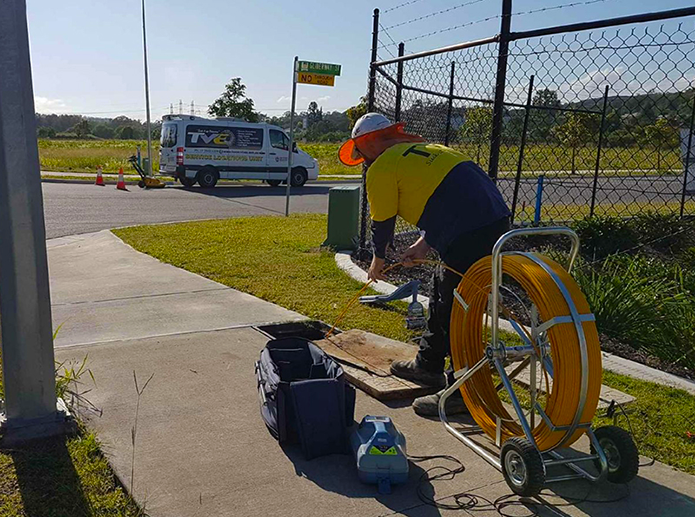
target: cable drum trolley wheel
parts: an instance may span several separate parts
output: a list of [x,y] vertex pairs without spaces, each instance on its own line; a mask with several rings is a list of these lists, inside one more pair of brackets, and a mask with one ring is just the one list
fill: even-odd
[[[468,270],[455,291],[450,328],[452,361],[455,381],[445,391],[439,400],[439,416],[447,431],[500,471],[514,493],[524,496],[534,496],[548,483],[582,478],[594,482],[605,480],[627,482],[637,475],[638,453],[631,436],[620,429],[603,427],[593,431],[590,425],[598,404],[602,372],[600,346],[594,317],[583,294],[569,273],[579,251],[579,238],[574,231],[563,227],[513,229],[499,238],[490,256],[481,259]],[[566,268],[542,255],[518,251],[501,251],[511,238],[552,235],[569,237],[571,247]],[[460,391],[478,428],[492,440],[499,451],[470,437],[470,429],[463,433],[449,423],[445,410],[446,401],[456,390]],[[522,344],[506,345],[500,338],[500,311],[502,307]],[[528,329],[500,303],[503,291],[525,310]],[[568,448],[585,433],[589,437],[591,452],[585,455],[575,450],[568,456]],[[523,391],[512,381],[527,370],[528,391],[521,399],[516,393]],[[515,281],[506,287],[503,282],[505,275]],[[597,475],[584,467],[594,463]],[[504,402],[511,404],[513,411],[509,412]],[[519,288],[527,301],[520,299]],[[491,329],[488,339],[486,321]]]

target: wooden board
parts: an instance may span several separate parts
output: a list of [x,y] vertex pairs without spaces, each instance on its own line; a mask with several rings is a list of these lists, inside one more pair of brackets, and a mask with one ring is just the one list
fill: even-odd
[[414,358],[417,352],[417,347],[360,330],[349,330],[314,343],[340,362],[350,383],[377,399],[386,400],[413,398],[437,392],[439,388],[434,388],[399,378],[390,374],[389,367],[393,360],[409,360]]

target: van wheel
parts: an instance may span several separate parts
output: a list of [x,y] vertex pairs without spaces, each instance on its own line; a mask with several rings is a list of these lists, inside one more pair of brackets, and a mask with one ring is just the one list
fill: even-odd
[[200,170],[197,175],[197,181],[202,188],[211,188],[215,186],[219,179],[219,173],[215,168],[211,166],[207,166]]
[[189,188],[194,186],[196,182],[196,179],[194,178],[183,177],[179,177],[180,184],[184,187]]
[[269,186],[270,185],[272,187],[279,187],[282,182],[282,180],[266,180]]
[[293,169],[292,168],[291,185],[293,187],[302,187],[306,182],[308,178],[307,171],[303,168],[298,167]]

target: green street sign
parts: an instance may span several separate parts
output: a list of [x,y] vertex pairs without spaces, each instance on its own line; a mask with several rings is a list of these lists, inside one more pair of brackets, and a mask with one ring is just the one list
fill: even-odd
[[303,61],[299,61],[298,64],[299,69],[297,70],[300,72],[304,72],[328,75],[336,76],[340,76],[341,72],[341,65],[337,64],[322,63],[316,62]]

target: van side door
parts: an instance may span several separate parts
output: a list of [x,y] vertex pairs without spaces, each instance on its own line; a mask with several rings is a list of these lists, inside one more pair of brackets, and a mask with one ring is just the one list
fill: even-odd
[[267,165],[269,173],[280,173],[287,174],[289,140],[283,132],[276,129],[269,128],[269,148]]

